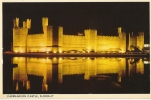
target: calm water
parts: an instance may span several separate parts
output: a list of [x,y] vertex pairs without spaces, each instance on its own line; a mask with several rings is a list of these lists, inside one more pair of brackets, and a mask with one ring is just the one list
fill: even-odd
[[[129,94],[135,93],[139,93],[143,94],[150,93],[150,63],[148,58],[116,58],[108,57],[110,58],[104,57],[67,57],[38,57],[40,58],[32,57],[14,57],[4,56],[3,71],[3,94],[12,93],[14,94],[19,93],[32,93],[36,94],[40,93],[65,94],[88,94],[90,93],[95,94],[99,94],[119,93],[124,94],[131,93]],[[18,67],[11,65],[13,64],[18,64]]]

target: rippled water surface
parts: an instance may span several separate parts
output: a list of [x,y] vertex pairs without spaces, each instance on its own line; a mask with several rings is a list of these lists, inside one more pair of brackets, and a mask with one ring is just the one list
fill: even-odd
[[48,94],[46,93],[53,94],[90,94],[88,93],[97,94],[102,94],[125,93],[125,94],[129,93],[133,94],[134,93],[140,93],[145,94],[150,93],[150,63],[148,58],[135,58],[131,57],[127,58],[105,57],[38,57],[40,58],[32,57],[14,57],[4,56],[3,63],[3,93],[6,94],[10,93],[14,94],[19,93],[21,94],[26,93],[32,93],[36,94],[41,93]]

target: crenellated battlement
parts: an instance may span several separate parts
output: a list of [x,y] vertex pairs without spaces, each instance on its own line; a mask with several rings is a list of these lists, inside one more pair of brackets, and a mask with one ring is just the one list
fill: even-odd
[[64,35],[62,36],[71,37],[84,37],[86,36],[80,35]]
[[104,37],[105,39],[106,37],[113,38],[119,38],[119,36],[97,36],[102,38]]
[[[55,53],[58,52],[66,51],[71,50],[77,50],[81,51],[84,50],[88,52],[93,51],[97,52],[98,51],[105,51],[118,50],[122,50],[124,53],[126,50],[126,33],[122,32],[122,28],[120,27],[118,27],[117,33],[119,34],[116,36],[103,36],[97,35],[97,30],[95,29],[85,29],[83,33],[77,33],[77,35],[68,35],[64,34],[62,26],[58,26],[58,32],[54,33],[53,30],[53,26],[49,26],[48,23],[48,18],[46,17],[42,17],[42,33],[32,34],[28,34],[29,29],[30,31],[31,25],[31,19],[25,19],[27,20],[23,21],[23,25],[21,28],[19,25],[19,18],[15,18],[13,21],[13,51],[16,52],[42,52],[51,51]],[[144,42],[144,32],[140,32],[139,31],[138,36],[129,36],[129,47],[130,45],[134,45],[139,46],[142,50]]]
[[41,36],[45,34],[43,33],[40,33],[36,34],[28,34],[28,36]]

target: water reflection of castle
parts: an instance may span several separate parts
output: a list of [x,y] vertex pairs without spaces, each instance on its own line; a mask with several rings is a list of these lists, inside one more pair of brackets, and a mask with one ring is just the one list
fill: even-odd
[[144,32],[140,32],[139,31],[138,36],[133,36],[133,33],[127,37],[126,38],[126,33],[122,32],[122,28],[120,26],[118,29],[118,36],[103,36],[97,35],[97,30],[94,30],[90,29],[84,30],[84,34],[78,33],[78,35],[65,35],[63,32],[63,27],[59,27],[58,29],[58,33],[55,33],[53,29],[53,27],[48,25],[48,18],[44,18],[43,16],[42,21],[42,33],[34,34],[29,34],[29,31],[31,27],[31,19],[26,19],[28,20],[23,22],[23,27],[20,27],[19,24],[19,18],[14,19],[13,38],[13,52],[43,52],[50,51],[54,53],[58,52],[62,53],[61,52],[70,50],[74,50],[83,51],[81,50],[88,51],[93,51],[97,52],[102,51],[120,51],[124,52],[131,49],[131,46],[137,47],[141,50],[143,49],[144,45]]
[[[13,63],[17,63],[18,65],[18,67],[14,68],[13,71],[13,79],[16,83],[16,90],[20,89],[19,88],[18,86],[18,82],[22,82],[28,91],[28,89],[30,89],[31,82],[30,81],[28,75],[41,76],[43,77],[42,86],[42,90],[47,92],[49,84],[53,82],[53,81],[57,81],[59,83],[63,83],[64,77],[64,76],[69,75],[84,75],[83,80],[90,80],[91,75],[92,76],[96,76],[102,74],[118,74],[117,81],[120,82],[122,81],[122,77],[129,76],[136,73],[144,74],[144,64],[141,58],[136,61],[134,59],[118,58],[54,58],[56,57],[49,59],[51,58],[34,58],[18,57],[14,57],[13,59]],[[57,78],[55,77],[53,76],[57,76]]]

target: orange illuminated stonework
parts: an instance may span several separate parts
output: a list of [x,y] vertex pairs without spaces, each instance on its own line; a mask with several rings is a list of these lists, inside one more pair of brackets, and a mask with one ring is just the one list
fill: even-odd
[[106,51],[110,52],[114,51],[119,52],[126,52],[127,48],[128,50],[132,49],[130,47],[131,45],[139,47],[140,50],[142,50],[144,45],[144,33],[142,32],[139,33],[138,36],[134,36],[129,34],[128,44],[126,47],[126,33],[122,32],[122,28],[120,27],[118,27],[118,36],[103,36],[97,35],[97,30],[88,29],[84,30],[84,34],[79,33],[76,35],[64,35],[63,32],[63,27],[59,26],[58,29],[58,34],[56,38],[56,36],[52,36],[54,35],[53,31],[53,27],[48,25],[48,19],[47,17],[43,17],[42,20],[42,27],[43,31],[42,33],[34,34],[28,34],[29,29],[30,31],[31,25],[31,19],[27,19],[26,21],[23,21],[23,27],[19,27],[19,18],[14,19],[13,38],[13,52],[48,52],[59,53],[71,51],[86,52],[92,52],[90,51],[97,52],[102,52]]

